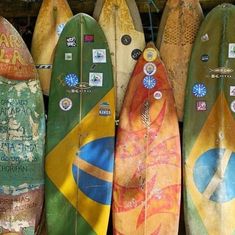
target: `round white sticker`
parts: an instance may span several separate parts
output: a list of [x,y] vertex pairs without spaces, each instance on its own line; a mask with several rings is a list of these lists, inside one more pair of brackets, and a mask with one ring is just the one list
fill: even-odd
[[62,99],[61,99],[59,104],[60,108],[64,111],[69,111],[72,107],[72,101],[68,98],[64,98]]

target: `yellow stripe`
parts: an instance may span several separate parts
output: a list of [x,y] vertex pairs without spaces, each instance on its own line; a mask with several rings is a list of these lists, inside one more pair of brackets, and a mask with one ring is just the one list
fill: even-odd
[[102,180],[104,180],[112,183],[113,181],[113,173],[110,173],[103,170],[99,168],[92,165],[85,161],[80,158],[75,160],[74,160],[73,164],[80,168],[80,169],[93,176]]
[[105,137],[114,136],[114,88],[100,101],[103,102],[109,102],[110,108],[113,112],[111,116],[106,117],[98,116],[100,104],[97,104],[81,122],[69,133],[61,141],[46,157],[45,164],[45,169],[48,176],[57,187],[59,190],[78,211],[91,226],[98,235],[104,235],[106,232],[110,210],[110,206],[98,203],[89,198],[79,190],[72,174],[72,166],[76,159],[76,154],[79,149],[78,142],[78,136],[82,136],[80,148],[81,147],[90,142]]

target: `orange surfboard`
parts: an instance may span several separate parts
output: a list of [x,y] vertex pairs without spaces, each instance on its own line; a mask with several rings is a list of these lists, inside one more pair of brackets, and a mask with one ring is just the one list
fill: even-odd
[[114,234],[121,235],[136,235],[153,234],[164,235],[169,234],[174,235],[178,234],[179,213],[180,207],[181,175],[181,162],[180,139],[177,117],[172,90],[168,80],[165,68],[153,43],[148,43],[146,48],[138,60],[129,83],[120,116],[120,121],[117,136],[114,178],[113,207],[112,206]]

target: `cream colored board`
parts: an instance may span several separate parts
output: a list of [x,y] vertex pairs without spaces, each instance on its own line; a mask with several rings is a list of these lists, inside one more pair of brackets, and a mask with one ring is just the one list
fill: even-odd
[[54,56],[54,50],[56,45],[63,26],[73,15],[68,3],[66,0],[43,0],[37,19],[33,35],[31,52],[35,63],[38,69],[39,76],[44,95],[49,95],[50,82],[52,69],[51,68],[53,62]]
[[203,15],[199,0],[168,0],[165,7],[162,17],[158,33],[157,46],[160,51],[161,57],[166,67],[171,84],[173,88],[174,96],[176,104],[178,117],[179,121],[183,121],[183,113],[185,94],[185,88],[187,80],[188,70],[188,65],[190,57],[193,44],[200,25],[203,19]]
[[[104,31],[107,39],[111,54],[114,74],[115,85],[116,89],[116,118],[118,119],[126,89],[133,70],[136,63],[136,60],[132,58],[132,52],[136,49],[143,50],[145,46],[145,41],[143,29],[140,16],[138,9],[134,0],[97,0],[93,16],[99,23]],[[129,35],[131,39],[131,43],[125,46],[122,42],[122,37],[125,35]]]

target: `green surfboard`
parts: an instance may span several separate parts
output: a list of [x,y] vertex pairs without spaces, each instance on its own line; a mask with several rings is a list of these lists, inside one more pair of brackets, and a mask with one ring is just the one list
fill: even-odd
[[46,164],[46,214],[48,235],[74,234],[97,234],[104,235],[107,231],[111,200],[113,173],[114,131],[115,123],[114,90],[111,59],[105,36],[97,22],[91,17],[85,14],[78,14],[68,21],[60,36],[56,49],[51,82],[47,131]]
[[193,49],[190,63],[186,97],[183,141],[184,139],[184,201],[186,226],[188,234],[231,235],[235,233],[235,186],[235,119],[235,35],[234,31],[235,13],[235,6],[228,4],[222,4],[213,9],[207,16],[202,24],[196,39]]

